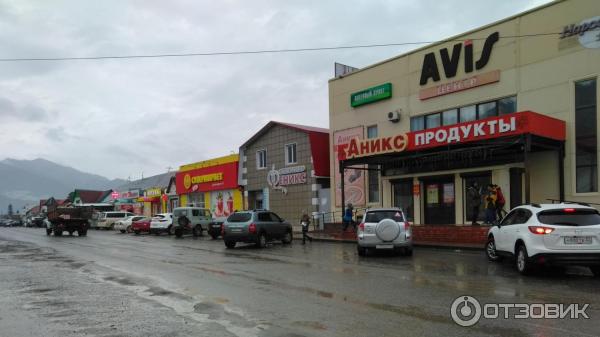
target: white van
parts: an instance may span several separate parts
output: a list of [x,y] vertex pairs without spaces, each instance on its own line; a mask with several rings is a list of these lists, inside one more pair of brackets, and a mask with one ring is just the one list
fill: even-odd
[[114,229],[114,225],[116,221],[123,220],[130,216],[136,215],[130,212],[118,211],[113,212],[102,212],[97,222],[96,227],[98,229],[102,228],[103,229]]

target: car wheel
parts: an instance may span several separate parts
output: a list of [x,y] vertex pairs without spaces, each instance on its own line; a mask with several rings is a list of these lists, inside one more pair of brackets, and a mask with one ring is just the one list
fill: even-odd
[[140,235],[140,230],[134,230],[134,234],[136,235]]
[[211,234],[212,239],[214,240],[218,239],[218,235],[216,234]]
[[170,226],[168,226],[167,230],[167,234],[169,235],[173,235],[173,229],[171,224]]
[[82,230],[78,231],[78,236],[86,236],[87,234],[87,230]]
[[236,246],[236,242],[234,241],[225,241],[225,244],[226,248],[231,249],[232,249]]
[[413,254],[413,249],[411,248],[404,248],[404,251],[403,252],[405,256],[412,256]]
[[501,257],[497,254],[494,237],[490,237],[487,242],[486,245],[485,249],[486,251],[486,255],[489,261],[491,261],[496,262],[501,260]]
[[129,226],[126,228],[126,232],[128,233],[132,233],[132,228],[133,227]]
[[52,229],[46,229],[46,233],[48,236],[51,235],[52,231]]
[[600,266],[594,266],[590,267],[590,268],[592,272],[595,277],[600,277]]
[[54,235],[57,236],[62,236],[62,231],[58,230],[54,230]]
[[527,251],[525,245],[521,245],[517,247],[516,261],[516,265],[517,269],[521,274],[526,275],[530,274],[532,270],[532,263],[529,259]]
[[177,238],[181,238],[183,235],[183,229],[181,227],[177,227],[174,231],[175,235]]
[[69,231],[68,234],[69,232],[69,236],[73,236],[73,231]]
[[119,231],[123,234],[126,233],[126,230],[121,230]]
[[283,238],[282,239],[282,243],[285,244],[290,244],[292,242],[293,238],[292,233],[291,231],[287,231]]
[[357,251],[359,256],[366,256],[367,252],[367,249],[365,247],[357,246]]
[[201,225],[197,225],[192,228],[192,233],[193,237],[197,237],[202,236],[202,229]]
[[267,239],[265,233],[262,232],[258,235],[256,245],[259,248],[265,248],[267,244]]

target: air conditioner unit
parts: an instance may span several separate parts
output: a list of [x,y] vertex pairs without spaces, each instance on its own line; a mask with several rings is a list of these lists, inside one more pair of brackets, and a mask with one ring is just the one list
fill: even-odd
[[399,122],[401,118],[401,116],[400,111],[392,111],[387,113],[387,117],[388,121],[395,123]]

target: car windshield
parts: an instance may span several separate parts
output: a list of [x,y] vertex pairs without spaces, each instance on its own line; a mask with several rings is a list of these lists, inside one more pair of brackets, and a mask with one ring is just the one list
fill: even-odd
[[249,221],[252,217],[252,213],[248,212],[238,212],[229,216],[227,219],[228,222],[245,222]]
[[377,222],[378,224],[381,220],[388,219],[392,219],[395,221],[399,222],[403,222],[404,220],[403,216],[401,212],[396,210],[382,210],[380,211],[369,211],[366,215],[365,223],[366,222],[370,222],[368,223]]
[[544,224],[575,226],[583,226],[600,225],[600,215],[596,209],[572,209],[559,209],[540,212],[537,216],[539,221]]

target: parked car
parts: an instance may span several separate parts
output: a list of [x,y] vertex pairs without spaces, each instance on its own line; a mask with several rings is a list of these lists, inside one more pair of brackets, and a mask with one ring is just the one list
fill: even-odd
[[163,213],[157,214],[151,218],[150,227],[150,234],[160,235],[162,233],[166,233],[169,235],[173,234],[172,226],[173,222],[173,213]]
[[118,211],[112,212],[102,212],[99,217],[96,224],[96,229],[113,229],[116,222],[124,219],[130,216],[136,215],[130,212]]
[[137,221],[142,219],[146,217],[138,215],[137,215],[133,216],[130,216],[124,219],[115,222],[114,227],[115,230],[119,230],[122,233],[131,233],[132,231],[132,223],[133,221]]
[[506,256],[515,256],[517,270],[522,274],[529,274],[536,265],[551,266],[558,266],[577,265],[589,267],[595,276],[600,276],[600,215],[596,209],[582,204],[560,203],[562,204],[537,204],[523,205],[515,208],[504,217],[500,223],[489,230],[486,251],[488,259],[492,261],[499,261]]
[[150,233],[150,226],[151,218],[147,217],[143,217],[143,218],[132,222],[132,223],[131,227],[133,232],[137,235],[141,234],[142,232],[146,233]]
[[180,237],[187,233],[191,233],[195,237],[203,235],[203,231],[208,228],[208,224],[212,221],[212,216],[210,210],[208,209],[196,207],[180,207],[173,210],[173,219],[175,219],[172,229],[174,234],[178,237]]
[[212,238],[216,240],[219,236],[221,236],[222,227],[227,218],[225,217],[219,217],[213,219],[209,222],[208,227],[208,233]]
[[237,242],[254,243],[260,248],[264,248],[268,241],[277,240],[281,240],[284,244],[288,244],[292,242],[292,228],[291,224],[272,212],[264,210],[253,210],[247,211],[235,212],[227,218],[223,225],[222,235],[226,248],[234,248]]
[[366,210],[358,227],[357,236],[357,251],[360,256],[365,256],[369,250],[391,250],[402,253],[409,256],[412,255],[413,250],[412,235],[409,222],[406,219],[403,212],[400,208],[372,208]]
[[37,228],[44,227],[45,227],[44,222],[45,217],[39,216],[34,216],[31,221],[34,228],[35,227],[39,227]]

